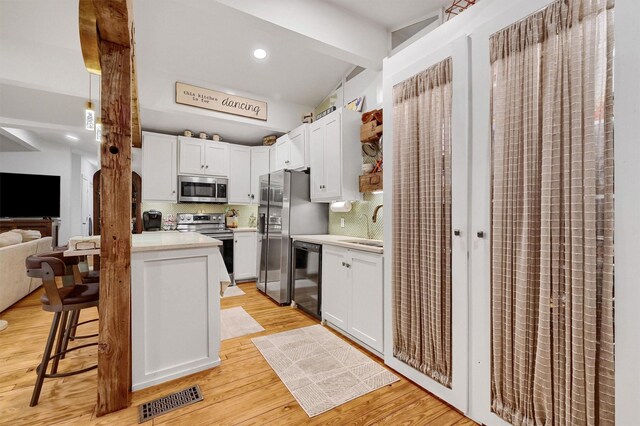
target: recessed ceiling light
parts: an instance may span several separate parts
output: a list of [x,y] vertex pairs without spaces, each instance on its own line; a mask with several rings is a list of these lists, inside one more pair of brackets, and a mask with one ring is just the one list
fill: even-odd
[[255,49],[253,53],[254,57],[258,59],[262,59],[266,58],[267,54],[266,50],[265,50],[261,48],[257,48],[259,49]]
[[68,134],[65,135],[68,139],[76,141],[80,139],[79,138],[75,136]]

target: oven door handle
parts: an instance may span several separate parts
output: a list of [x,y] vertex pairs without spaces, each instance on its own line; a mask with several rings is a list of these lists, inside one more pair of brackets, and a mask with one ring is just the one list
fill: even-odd
[[223,241],[224,240],[233,240],[233,234],[224,234],[220,235],[212,234],[203,234],[203,235],[216,239]]

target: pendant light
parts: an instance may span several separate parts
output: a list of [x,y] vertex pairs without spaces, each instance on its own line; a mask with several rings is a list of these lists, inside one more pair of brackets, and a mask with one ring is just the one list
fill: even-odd
[[102,126],[101,119],[99,118],[96,119],[95,132],[95,139],[97,142],[101,142],[102,140]]
[[85,112],[85,128],[88,130],[95,130],[95,114],[91,100],[91,73],[89,73],[89,99],[86,103]]

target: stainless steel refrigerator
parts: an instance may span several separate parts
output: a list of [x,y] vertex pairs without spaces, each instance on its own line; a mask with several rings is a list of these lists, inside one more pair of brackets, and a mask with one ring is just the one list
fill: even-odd
[[287,305],[291,303],[291,274],[292,252],[291,235],[327,234],[328,230],[328,208],[326,203],[310,203],[310,196],[309,175],[302,172],[285,170],[260,176],[258,242],[259,275],[257,283],[257,288],[281,305]]

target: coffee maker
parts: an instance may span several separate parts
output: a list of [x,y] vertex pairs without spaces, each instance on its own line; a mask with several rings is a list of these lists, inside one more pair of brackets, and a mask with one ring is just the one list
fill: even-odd
[[155,210],[152,210],[143,212],[143,231],[160,231],[162,228],[162,212]]

